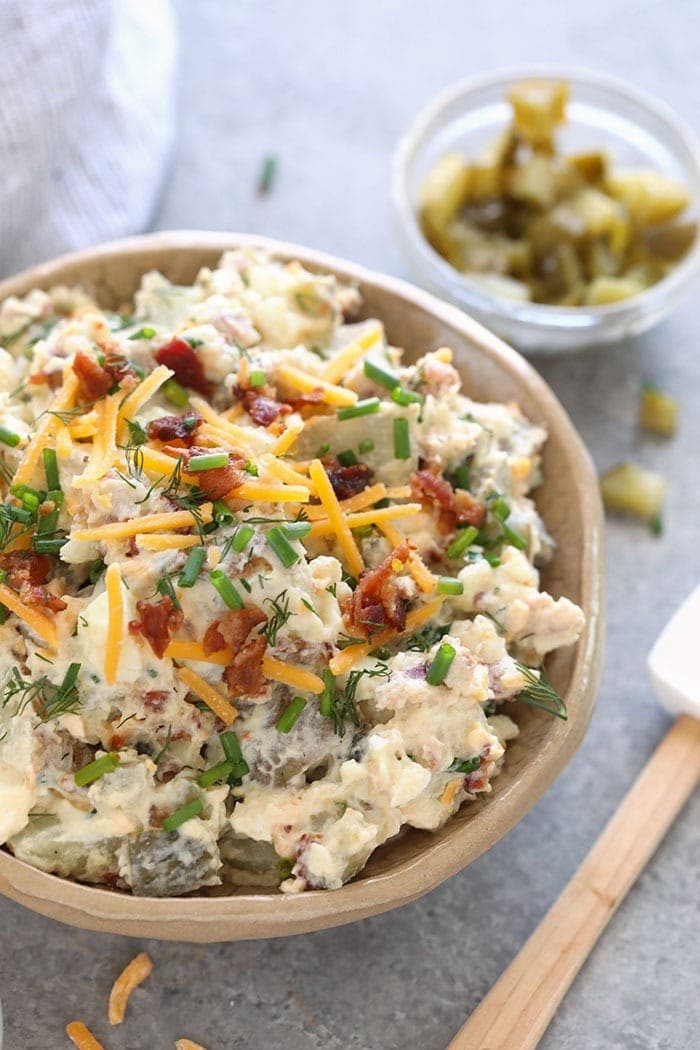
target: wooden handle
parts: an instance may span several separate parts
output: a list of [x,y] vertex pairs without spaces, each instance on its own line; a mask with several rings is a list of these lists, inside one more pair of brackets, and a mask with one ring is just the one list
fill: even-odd
[[530,938],[450,1044],[448,1050],[533,1050],[539,1042],[562,999],[619,904],[638,877],[700,779],[700,720],[684,715],[678,718],[647,764],[575,875]]

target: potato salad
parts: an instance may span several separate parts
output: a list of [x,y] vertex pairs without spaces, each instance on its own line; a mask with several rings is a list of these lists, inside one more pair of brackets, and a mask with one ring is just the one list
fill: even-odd
[[0,844],[26,863],[58,875],[148,896],[181,895],[219,884],[279,888],[285,893],[337,888],[361,870],[374,850],[406,828],[438,829],[466,802],[488,795],[517,727],[507,713],[515,698],[564,718],[566,709],[541,670],[547,652],[576,642],[584,620],[577,605],[539,590],[539,572],[554,546],[529,494],[541,481],[540,454],[547,433],[512,404],[480,403],[462,391],[449,347],[432,347],[411,364],[388,341],[381,320],[361,318],[361,295],[335,278],[248,249],[231,251],[186,287],[149,272],[123,313],[103,309],[81,289],[59,287],[4,301],[0,315]]

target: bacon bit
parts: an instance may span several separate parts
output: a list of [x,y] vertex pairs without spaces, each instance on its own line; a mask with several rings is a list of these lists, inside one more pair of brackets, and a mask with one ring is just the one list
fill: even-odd
[[195,432],[202,422],[202,418],[197,412],[190,412],[183,416],[167,415],[153,420],[148,424],[147,431],[149,440],[160,440],[166,442],[176,440],[182,440],[186,446],[190,446],[194,439]]
[[227,647],[224,639],[218,628],[219,626],[219,621],[215,621],[207,629],[204,636],[202,644],[205,655],[210,655],[211,653],[220,652]]
[[78,351],[75,356],[72,367],[79,381],[79,392],[82,399],[86,401],[94,401],[107,394],[114,384],[114,380],[108,371],[100,365],[96,359],[82,351]]
[[41,385],[46,384],[53,392],[62,386],[63,378],[61,370],[48,373],[41,371],[28,376],[28,383],[34,385]]
[[[253,628],[267,619],[266,615],[258,606],[250,605],[243,608],[229,611],[222,621],[217,621],[209,627],[208,634],[213,628],[223,643],[218,645],[217,649],[207,649],[207,638],[205,634],[204,647],[206,654],[228,647],[235,653],[243,646]],[[213,633],[209,640],[214,641]]]
[[281,403],[255,389],[246,389],[240,384],[233,388],[234,395],[244,406],[255,425],[263,427],[269,426],[279,418],[290,414],[293,410],[291,404]]
[[138,383],[138,376],[132,364],[122,354],[112,351],[105,354],[104,369],[112,378],[115,383],[132,388]]
[[[182,454],[182,450],[176,450],[176,454],[182,455],[183,465],[186,469],[191,458],[219,452],[226,452],[228,456],[228,462],[225,466],[197,472],[197,486],[213,501],[223,498],[242,484],[245,479],[245,467],[249,461],[249,457],[243,453],[235,450],[231,451],[225,449],[207,448],[193,446]],[[167,453],[167,445],[164,449]]]
[[352,631],[368,636],[373,631],[390,627],[400,632],[405,628],[407,600],[401,592],[397,583],[393,563],[396,559],[405,565],[410,555],[413,546],[407,541],[403,541],[377,568],[366,570],[361,574],[356,589],[344,604],[343,611],[347,624]]
[[294,411],[299,411],[306,407],[318,405],[324,403],[324,392],[320,387],[304,393],[300,393],[292,397],[285,398],[284,403],[290,405]]
[[361,492],[371,484],[374,476],[374,471],[364,463],[360,463],[348,466],[342,466],[337,459],[323,459],[323,464],[336,496],[340,500],[348,499]]
[[144,706],[149,710],[156,713],[162,712],[168,700],[170,695],[167,691],[161,690],[152,690],[144,693]]
[[0,567],[7,575],[7,582],[12,589],[18,592],[23,601],[28,605],[46,608],[53,612],[63,611],[67,606],[64,600],[53,593],[44,585],[53,567],[52,556],[21,551],[15,551],[0,554]]
[[206,378],[204,368],[201,360],[191,345],[180,337],[176,337],[156,351],[155,358],[158,364],[164,364],[174,372],[176,381],[181,385],[193,389],[207,397],[211,392],[212,386]]
[[136,607],[140,618],[129,622],[129,632],[133,635],[142,634],[149,643],[153,651],[158,658],[162,658],[169,643],[171,631],[177,630],[183,622],[183,615],[182,610],[176,609],[170,597],[166,596],[152,603],[138,600]]
[[441,509],[441,525],[445,531],[452,531],[457,525],[480,525],[485,517],[486,506],[465,490],[455,491],[447,480],[426,470],[420,470],[412,476],[410,483],[413,495],[424,503],[436,505]]
[[262,636],[258,636],[248,642],[237,652],[232,661],[225,669],[223,677],[229,689],[229,696],[233,698],[244,696],[255,696],[262,692],[267,684],[262,672],[262,664],[267,644],[266,639]]

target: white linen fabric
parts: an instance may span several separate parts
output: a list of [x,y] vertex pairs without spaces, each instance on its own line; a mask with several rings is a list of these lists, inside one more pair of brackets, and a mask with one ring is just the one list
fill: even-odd
[[175,34],[168,0],[0,0],[0,40],[3,46],[0,67],[0,273],[7,274],[62,252],[141,230],[148,224],[161,188],[173,134]]

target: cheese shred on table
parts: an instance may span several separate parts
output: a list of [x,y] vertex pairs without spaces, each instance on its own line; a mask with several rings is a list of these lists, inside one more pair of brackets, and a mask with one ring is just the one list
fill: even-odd
[[[57,875],[147,896],[178,896],[222,885],[295,892],[337,888],[360,872],[374,851],[407,828],[437,830],[464,804],[488,795],[517,729],[512,701],[525,698],[563,717],[563,703],[540,673],[548,652],[576,642],[584,622],[574,603],[541,590],[539,572],[555,550],[530,493],[543,482],[541,460],[546,430],[512,403],[481,403],[462,392],[449,348],[413,346],[405,358],[380,319],[364,316],[358,289],[249,247],[229,252],[185,287],[155,272],[144,274],[131,306],[97,303],[79,288],[38,289],[0,303],[0,844],[27,863]],[[109,1018],[122,1016],[128,993],[147,971],[140,955],[116,983]],[[77,1047],[99,1045],[79,1021],[67,1029]]]

